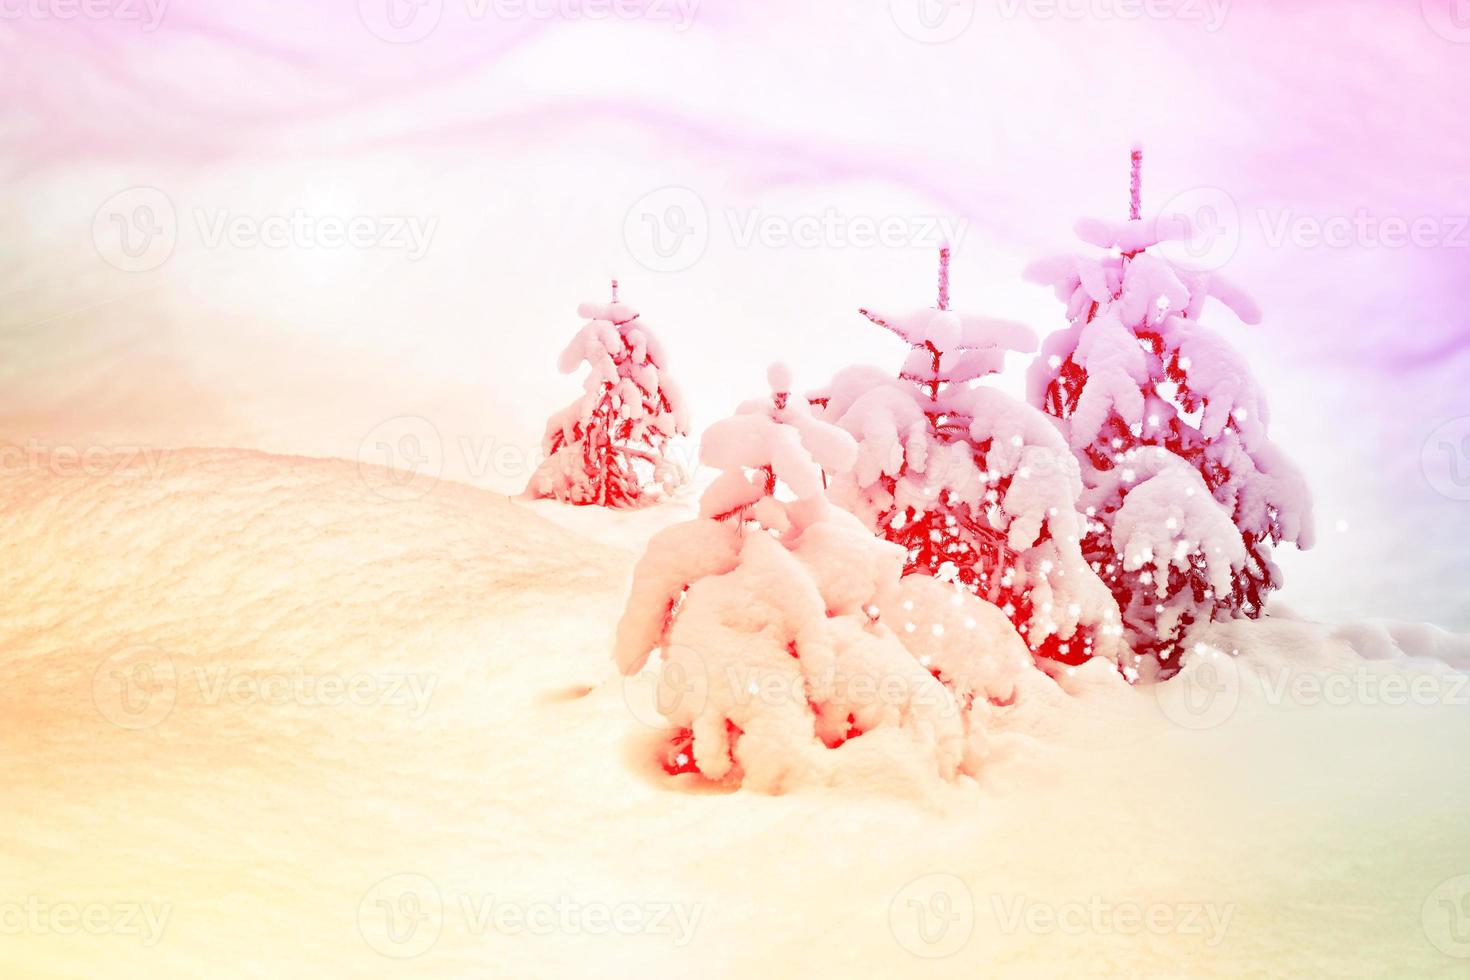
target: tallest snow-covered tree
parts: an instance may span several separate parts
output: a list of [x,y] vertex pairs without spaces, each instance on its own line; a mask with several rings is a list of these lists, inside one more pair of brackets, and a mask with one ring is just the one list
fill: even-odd
[[1210,298],[1224,304],[1246,325],[1259,324],[1259,311],[1248,297],[1216,273],[1187,268],[1162,254],[1159,246],[1170,241],[1190,242],[1196,232],[1183,217],[1142,218],[1140,148],[1132,152],[1130,213],[1128,221],[1083,220],[1076,227],[1077,236],[1106,254],[1045,260],[1030,267],[1027,278],[1051,286],[1067,307],[1068,327],[1047,337],[1028,377],[1031,402],[1058,420],[1082,466],[1088,529],[1083,552],[1117,597],[1135,654],[1155,657],[1169,673],[1192,625],[1220,618],[1259,615],[1269,592],[1281,586],[1281,574],[1271,558],[1271,545],[1286,542],[1309,548],[1312,538],[1310,494],[1301,475],[1266,435],[1269,417],[1265,398],[1242,358],[1219,334],[1199,322]]

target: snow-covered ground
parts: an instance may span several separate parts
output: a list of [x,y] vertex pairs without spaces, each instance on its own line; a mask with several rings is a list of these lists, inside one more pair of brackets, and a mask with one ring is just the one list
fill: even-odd
[[638,547],[657,525],[687,516],[688,504],[603,523],[599,513],[525,504],[460,484],[406,482],[356,463],[222,450],[66,462],[42,458],[6,477],[0,499],[0,714],[6,809],[0,841],[0,975],[18,977],[1324,976],[1463,976],[1470,967],[1470,785],[1464,761],[1470,718],[1470,641],[1429,627],[1323,626],[1285,617],[1212,629],[1196,671],[1149,691],[1084,671],[1055,697],[1017,705],[1006,744],[977,780],[948,784],[859,771],[839,789],[798,789],[781,796],[716,791],[654,766],[648,676],[620,679],[608,656]]

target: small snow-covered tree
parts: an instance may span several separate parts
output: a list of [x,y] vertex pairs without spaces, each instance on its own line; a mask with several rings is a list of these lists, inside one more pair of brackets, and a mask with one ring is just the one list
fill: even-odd
[[[1190,625],[1223,616],[1258,616],[1268,593],[1282,583],[1269,546],[1286,541],[1308,548],[1312,539],[1310,496],[1302,476],[1267,438],[1267,402],[1240,355],[1199,320],[1208,298],[1219,300],[1247,324],[1259,323],[1259,310],[1247,296],[1218,274],[1190,269],[1169,260],[1157,247],[1168,241],[1188,241],[1195,232],[1182,217],[1143,220],[1140,201],[1141,150],[1133,150],[1130,215],[1126,222],[1083,220],[1075,229],[1082,240],[1107,252],[1101,256],[1052,259],[1034,264],[1026,273],[1031,280],[1051,286],[1066,305],[1070,326],[1047,337],[1029,374],[1030,401],[1058,420],[1083,469],[1088,523],[1084,552],[1118,598],[1135,652],[1152,654],[1168,668],[1177,669],[1177,653]],[[1190,481],[1166,456],[1184,462],[1198,477]],[[1177,496],[1202,490],[1205,500]]]
[[805,401],[791,399],[789,375],[779,366],[771,371],[772,394],[712,426],[701,441],[700,460],[721,472],[701,499],[701,517],[656,534],[635,570],[632,592],[618,628],[615,659],[624,675],[640,672],[653,651],[660,650],[659,703],[671,729],[664,769],[774,792],[798,783],[830,782],[841,760],[862,757],[868,767],[892,764],[928,769],[947,779],[976,770],[985,752],[985,721],[994,705],[1013,700],[1027,651],[999,610],[966,594],[936,598],[937,583],[901,580],[903,550],[872,535],[854,516],[828,503],[823,481],[853,465],[858,448],[847,432],[814,417]]
[[833,484],[831,498],[859,516],[875,533],[905,548],[905,570],[954,581],[1004,610],[1038,657],[1075,664],[1097,654],[1117,659],[1118,613],[1111,595],[1082,557],[1078,496],[1082,489],[1077,464],[1049,418],[1026,403],[976,382],[1001,370],[1006,353],[1035,351],[1036,337],[1026,326],[1009,321],[957,313],[949,309],[948,248],[941,248],[937,305],[901,316],[862,310],[868,320],[900,337],[911,350],[897,377],[870,367],[847,368],[814,400],[824,417],[853,435],[860,447],[856,467]]
[[567,374],[586,364],[588,371],[580,398],[550,418],[542,444],[546,457],[531,478],[527,491],[532,497],[552,497],[571,504],[623,508],[641,506],[651,501],[659,491],[670,493],[687,480],[683,469],[669,456],[670,440],[688,432],[688,418],[679,390],[667,376],[667,359],[661,346],[632,307],[618,299],[618,284],[614,279],[610,304],[582,303],[578,313],[587,320],[560,356],[558,369]]

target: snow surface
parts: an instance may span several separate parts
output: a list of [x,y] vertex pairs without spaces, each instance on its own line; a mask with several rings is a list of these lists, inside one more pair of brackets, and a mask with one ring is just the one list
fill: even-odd
[[[1169,685],[1199,681],[1227,692],[1201,712],[1161,691],[1124,687],[1110,669],[1078,671],[1054,697],[1010,716],[1008,752],[952,786],[916,773],[873,770],[834,789],[720,793],[652,766],[651,674],[620,679],[609,655],[645,524],[626,522],[600,544],[541,518],[550,510],[447,482],[408,500],[379,495],[381,473],[349,462],[268,456],[247,451],[190,451],[123,461],[84,477],[35,469],[6,477],[0,499],[0,716],[4,717],[3,909],[24,900],[152,904],[169,912],[160,939],[25,930],[0,936],[0,974],[9,977],[350,977],[1463,976],[1467,964],[1435,947],[1431,899],[1442,882],[1470,872],[1470,785],[1463,759],[1470,717],[1447,661],[1470,669],[1470,641],[1427,626],[1366,624],[1326,627],[1286,617],[1214,627],[1202,637],[1212,649]],[[648,912],[671,902],[678,913],[634,935],[562,921],[552,933],[476,926],[476,904],[489,899],[527,910],[547,902]],[[1127,905],[1176,913],[1206,905],[1191,930],[1008,927],[1012,910]],[[1368,689],[1341,704],[1274,696],[1288,664],[1301,676],[1351,678]],[[373,918],[408,892],[422,897],[420,929],[394,945]],[[1424,677],[1440,695],[1435,705],[1392,704],[1385,678]],[[312,703],[300,679],[364,682],[355,703]],[[917,912],[947,917],[943,936],[916,930]]]

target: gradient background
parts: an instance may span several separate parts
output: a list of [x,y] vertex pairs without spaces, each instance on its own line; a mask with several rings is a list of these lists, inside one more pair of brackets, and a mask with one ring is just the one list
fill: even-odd
[[[1247,353],[1272,400],[1274,435],[1303,465],[1316,491],[1320,544],[1306,555],[1286,554],[1288,607],[1324,618],[1393,617],[1470,630],[1470,275],[1470,9],[1461,2],[1162,3],[784,2],[622,3],[613,17],[576,4],[488,6],[468,0],[344,0],[315,4],[179,0],[162,7],[108,0],[79,12],[56,0],[0,0],[0,442],[23,447],[236,446],[379,461],[395,452],[453,478],[514,493],[524,485],[546,416],[574,396],[577,381],[555,374],[555,356],[576,326],[577,302],[603,296],[611,274],[663,337],[701,429],[762,387],[764,364],[779,356],[812,388],[854,360],[896,365],[900,352],[856,315],[858,305],[918,306],[933,301],[932,239],[870,248],[844,234],[813,247],[739,242],[737,230],[754,217],[785,225],[825,213],[921,226],[926,215],[957,219],[954,302],[1053,329],[1063,322],[1055,299],[1019,278],[1030,259],[1073,247],[1069,228],[1079,215],[1123,216],[1128,143],[1145,142],[1145,210],[1168,206],[1205,216],[1216,234],[1207,260],[1253,292],[1266,312],[1263,325],[1245,329],[1217,307],[1210,316]],[[298,210],[314,219],[411,217],[434,227],[424,255],[380,247],[210,245],[199,216],[226,213],[253,221]],[[1423,241],[1396,248],[1359,229],[1335,245],[1275,233],[1283,220],[1308,229],[1361,216],[1421,222]],[[683,230],[678,252],[661,257],[651,236]],[[160,232],[138,256],[122,248],[145,230]]]

